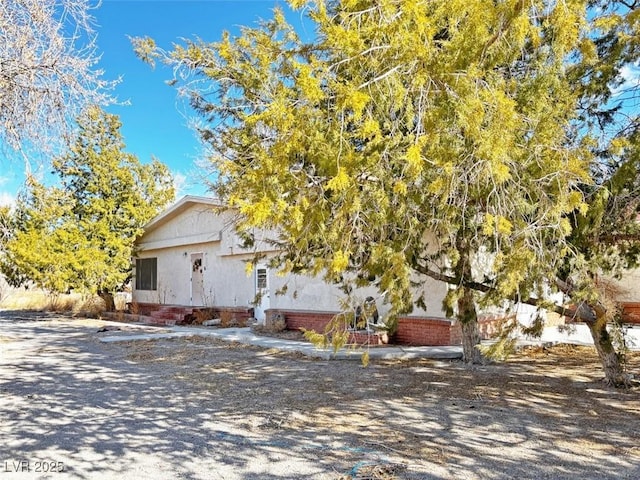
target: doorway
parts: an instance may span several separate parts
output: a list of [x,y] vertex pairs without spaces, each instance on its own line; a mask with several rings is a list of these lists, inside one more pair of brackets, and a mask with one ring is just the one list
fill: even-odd
[[255,284],[256,304],[254,310],[254,318],[260,323],[264,324],[266,310],[270,308],[270,301],[268,272],[268,268],[264,265],[258,265],[255,271]]
[[191,254],[191,306],[204,306],[204,277],[203,273],[204,269],[203,264],[203,257],[202,253],[198,253],[194,254]]

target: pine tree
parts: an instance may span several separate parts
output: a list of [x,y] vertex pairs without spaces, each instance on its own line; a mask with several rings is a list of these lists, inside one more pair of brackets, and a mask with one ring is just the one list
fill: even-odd
[[[334,283],[353,278],[374,282],[388,297],[394,314],[409,312],[415,300],[411,288],[416,276],[450,272],[455,286],[448,301],[472,341],[465,342],[465,359],[478,362],[475,297],[467,285],[473,279],[471,263],[484,246],[496,260],[493,287],[501,296],[512,296],[525,287],[531,288],[550,265],[548,251],[540,247],[554,241],[562,245],[568,229],[562,216],[581,205],[572,185],[588,176],[588,162],[567,143],[567,129],[576,104],[562,71],[565,57],[578,43],[585,6],[579,2],[520,2],[387,0],[372,2],[296,2],[296,7],[306,4],[317,27],[317,42],[303,45],[280,11],[260,28],[244,30],[239,38],[210,45],[194,42],[173,51],[171,59],[207,76],[217,89],[214,100],[190,90],[195,109],[219,121],[216,129],[202,132],[217,153],[212,159],[222,181],[216,186],[218,193],[245,216],[240,228],[277,226],[282,233],[284,269],[321,273]],[[139,53],[153,52],[151,42],[138,41]]]
[[[283,271],[319,275],[346,288],[374,284],[391,304],[391,316],[410,311],[421,299],[414,288],[430,276],[451,285],[444,307],[463,324],[465,361],[480,362],[477,308],[512,301],[529,301],[547,306],[545,290],[563,285],[595,265],[578,264],[582,247],[574,241],[575,220],[594,210],[589,190],[597,181],[594,168],[599,160],[592,131],[583,127],[606,100],[602,93],[637,49],[635,16],[595,23],[587,0],[450,0],[346,0],[340,2],[293,0],[290,6],[302,9],[316,28],[314,41],[304,43],[277,8],[273,19],[213,44],[190,40],[166,54],[149,38],[134,41],[138,56],[150,62],[163,61],[177,68],[175,84],[210,125],[199,130],[212,149],[211,163],[219,178],[213,189],[240,214],[239,230],[250,240],[251,228],[277,229],[281,236],[273,241],[282,252],[278,259]],[[611,73],[605,69],[607,55],[617,65]],[[576,301],[586,298],[575,289],[571,293]],[[593,310],[591,303],[573,314]],[[618,52],[616,41],[628,46]],[[572,313],[560,305],[559,312]]]
[[53,172],[59,179],[59,185],[48,187],[33,178],[29,179],[28,192],[18,200],[12,219],[14,231],[4,245],[3,271],[14,284],[30,281],[51,292],[64,292],[71,290],[100,295],[105,299],[107,309],[113,309],[112,293],[123,287],[131,276],[131,260],[135,238],[142,233],[142,226],[174,199],[173,180],[166,166],[155,160],[148,164],[141,164],[135,156],[125,152],[117,116],[108,114],[97,108],[90,108],[79,120],[79,133],[77,139],[68,152],[53,161]]

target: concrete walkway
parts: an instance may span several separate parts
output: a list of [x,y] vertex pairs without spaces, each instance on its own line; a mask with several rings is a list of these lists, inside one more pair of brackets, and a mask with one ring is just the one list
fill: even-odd
[[[299,353],[309,357],[330,360],[360,360],[365,350],[371,359],[413,359],[418,358],[441,359],[458,359],[462,357],[462,346],[403,346],[397,345],[345,348],[335,352],[331,349],[322,349],[308,342],[296,341],[257,335],[249,327],[243,328],[193,327],[187,326],[170,326],[152,327],[146,324],[124,323],[129,327],[138,327],[146,329],[144,333],[136,334],[126,334],[122,333],[102,336],[99,340],[103,342],[110,342],[144,340],[195,336],[212,337],[228,342],[235,342],[270,349],[275,349],[286,352]],[[582,345],[592,345],[589,332],[583,324],[569,328],[561,329],[554,327],[546,328],[541,338],[520,341],[524,345],[566,343]],[[640,350],[640,327],[626,327],[627,347],[631,350]],[[105,324],[115,327],[124,325],[120,322],[105,321]],[[148,332],[149,328],[157,328],[158,332]]]
[[[414,358],[453,359],[462,358],[462,346],[423,346],[415,347],[394,345],[369,347],[345,348],[335,352],[331,349],[321,349],[308,342],[296,341],[257,335],[248,327],[244,328],[220,328],[210,327],[164,326],[158,328],[158,333],[124,334],[107,335],[100,338],[101,342],[110,342],[144,340],[197,336],[212,337],[229,342],[234,342],[271,349],[302,354],[313,358],[332,359],[360,360],[363,353],[367,350],[370,358],[385,359],[410,359]],[[110,325],[117,326],[123,324],[116,322],[105,322]],[[148,324],[144,326],[145,330],[149,328]]]

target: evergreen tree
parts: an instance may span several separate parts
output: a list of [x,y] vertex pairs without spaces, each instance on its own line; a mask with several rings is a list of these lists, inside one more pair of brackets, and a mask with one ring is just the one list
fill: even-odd
[[[480,362],[477,307],[512,300],[547,305],[545,287],[562,288],[575,300],[578,310],[552,307],[563,313],[590,319],[598,299],[583,288],[567,287],[567,281],[605,266],[578,260],[585,257],[575,235],[576,221],[594,211],[593,189],[600,157],[593,134],[585,122],[594,121],[595,110],[609,101],[604,93],[637,49],[637,15],[616,16],[607,10],[596,23],[588,9],[595,2],[531,0],[374,0],[317,1],[293,0],[290,6],[304,9],[317,31],[312,43],[304,43],[277,8],[273,19],[213,44],[190,40],[166,54],[147,38],[134,41],[138,56],[150,62],[161,60],[177,68],[176,85],[210,124],[199,131],[212,148],[211,162],[219,177],[213,189],[240,214],[239,229],[250,243],[252,227],[278,230],[279,263],[283,271],[324,275],[327,280],[349,287],[373,284],[387,296],[392,316],[410,311],[417,302],[414,289],[428,276],[452,285],[444,307],[462,323],[465,361]],[[614,60],[614,70],[606,70],[606,62]]]
[[[512,296],[525,285],[526,270],[534,270],[538,279],[551,263],[543,246],[552,241],[562,244],[568,232],[562,218],[582,203],[571,186],[588,175],[588,164],[567,141],[567,128],[576,104],[563,74],[564,60],[579,41],[584,4],[507,1],[388,1],[298,2],[295,6],[306,4],[317,27],[317,42],[304,45],[280,13],[257,29],[244,29],[240,38],[209,45],[196,42],[175,49],[170,60],[181,63],[210,79],[218,93],[212,99],[190,89],[194,108],[218,121],[216,129],[202,131],[217,153],[212,159],[221,176],[216,192],[245,216],[240,228],[277,226],[282,233],[284,269],[324,274],[332,282],[350,279],[348,272],[386,292],[394,314],[408,312],[415,301],[411,287],[417,276],[450,272],[455,285],[446,306],[456,311],[465,331],[465,359],[478,362],[476,302],[467,284],[473,280],[472,261],[482,247],[488,247],[495,260],[494,288],[502,296]],[[150,42],[138,41],[140,55],[153,51]],[[532,271],[528,287],[535,285]]]
[[112,293],[123,287],[130,278],[134,241],[142,232],[142,226],[174,199],[173,179],[166,166],[155,160],[148,164],[141,164],[135,156],[125,152],[117,116],[108,114],[97,108],[90,108],[79,120],[79,135],[69,151],[53,161],[53,172],[59,179],[59,185],[49,187],[31,178],[25,195],[19,198],[12,219],[13,232],[4,244],[3,272],[15,285],[29,281],[52,292],[65,292],[71,289],[82,292],[102,295],[109,310],[113,308]]
[[591,166],[592,182],[581,187],[588,207],[587,211],[576,212],[571,216],[572,232],[569,240],[574,254],[566,257],[558,272],[561,287],[580,308],[579,318],[588,325],[605,371],[607,382],[614,385],[626,385],[628,381],[621,360],[623,353],[615,350],[608,326],[620,320],[621,307],[607,289],[603,277],[620,276],[626,270],[637,267],[640,261],[640,122],[637,106],[640,95],[637,66],[640,50],[640,3],[636,1],[598,0],[590,2],[590,35],[583,40],[580,48],[582,55],[569,72],[580,99],[577,135],[591,135],[593,159]]

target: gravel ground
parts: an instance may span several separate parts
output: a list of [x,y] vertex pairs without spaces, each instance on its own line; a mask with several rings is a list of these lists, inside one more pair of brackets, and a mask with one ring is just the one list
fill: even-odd
[[[603,387],[593,350],[583,347],[531,349],[502,364],[471,368],[456,362],[420,360],[373,363],[365,369],[358,362],[319,360],[200,337],[109,343],[99,342],[104,321],[84,319],[70,319],[53,315],[0,311],[0,478],[157,479],[520,479],[640,479],[640,390],[614,391]],[[629,370],[640,375],[640,353],[629,356]],[[122,333],[134,329],[122,324]]]

